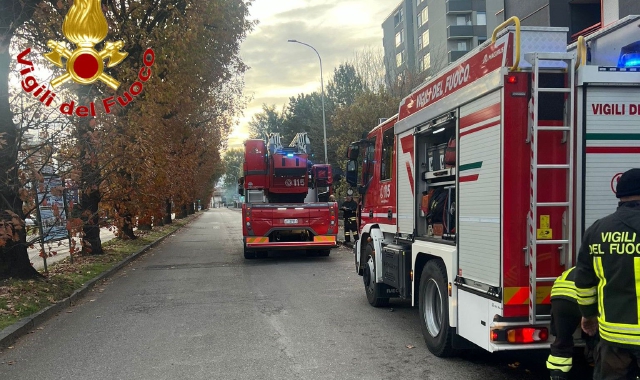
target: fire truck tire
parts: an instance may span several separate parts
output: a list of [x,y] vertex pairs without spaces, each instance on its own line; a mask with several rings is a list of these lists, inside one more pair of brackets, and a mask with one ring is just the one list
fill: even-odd
[[268,257],[268,251],[258,251],[256,252],[255,253],[255,257],[259,259],[264,259]]
[[437,260],[429,260],[425,265],[423,269],[420,281],[419,294],[419,310],[421,321],[421,329],[427,346],[430,352],[439,357],[447,357],[454,356],[458,353],[453,347],[452,343],[455,330],[449,326],[449,318],[446,269],[441,261]]
[[366,247],[365,254],[366,261],[363,274],[363,278],[367,299],[370,304],[375,307],[386,307],[389,303],[389,298],[385,298],[381,297],[382,291],[380,284],[375,283],[375,255],[373,246],[370,242]]
[[323,250],[319,250],[318,252],[318,256],[325,257],[330,255],[331,251],[330,249],[325,249]]
[[255,259],[256,257],[256,252],[254,251],[246,250],[248,249],[244,248],[244,258],[247,259]]

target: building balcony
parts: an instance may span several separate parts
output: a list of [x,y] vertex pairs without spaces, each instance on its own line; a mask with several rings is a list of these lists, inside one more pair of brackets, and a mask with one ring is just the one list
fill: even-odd
[[463,14],[471,13],[473,11],[479,11],[484,12],[486,8],[486,0],[446,0],[446,14],[454,14],[458,13]]
[[486,25],[451,25],[447,27],[447,39],[453,39],[478,37],[482,37],[486,38],[487,34],[487,29]]
[[472,0],[447,0],[446,3],[446,14],[463,13],[468,13],[472,12]]
[[456,61],[469,52],[468,50],[453,50],[448,52],[448,56],[449,62],[453,62]]

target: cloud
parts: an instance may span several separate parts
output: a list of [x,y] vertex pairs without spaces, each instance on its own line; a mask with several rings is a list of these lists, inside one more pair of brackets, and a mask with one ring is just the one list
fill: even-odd
[[291,38],[313,46],[321,56],[325,89],[328,82],[332,79],[334,69],[346,61],[353,59],[355,52],[372,46],[379,47],[382,43],[382,22],[396,6],[385,0],[354,0],[350,1],[328,0],[256,0],[250,9],[252,19],[258,19],[259,23],[243,43],[241,49],[242,60],[250,67],[245,76],[245,94],[254,96],[239,122],[240,130],[246,130],[246,125],[255,112],[260,112],[262,104],[275,105],[279,109],[297,94],[320,91],[320,67],[318,57],[312,49],[304,45],[286,42]]

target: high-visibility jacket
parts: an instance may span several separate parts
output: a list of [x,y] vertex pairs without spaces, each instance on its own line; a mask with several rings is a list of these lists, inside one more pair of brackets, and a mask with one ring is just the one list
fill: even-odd
[[351,201],[345,201],[342,206],[344,210],[344,218],[346,219],[351,218],[355,218],[356,216],[356,211],[358,207],[358,204],[353,200],[349,200]]
[[588,317],[598,316],[599,332],[601,338],[609,343],[625,347],[640,346],[640,202],[626,202],[621,204],[614,213],[597,221],[586,231],[578,256],[576,268],[575,281],[578,293],[578,301],[583,316]]
[[555,280],[551,290],[551,294],[550,299],[565,299],[574,302],[578,302],[578,298],[577,291],[575,283],[575,266],[565,271]]

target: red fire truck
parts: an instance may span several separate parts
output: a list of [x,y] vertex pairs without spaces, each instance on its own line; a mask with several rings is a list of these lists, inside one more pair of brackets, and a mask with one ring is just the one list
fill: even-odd
[[425,82],[421,87],[401,101],[398,113],[373,129],[363,141],[351,143],[348,152],[347,181],[362,194],[363,201],[360,212],[360,239],[354,248],[355,269],[363,278],[367,300],[374,306],[386,306],[390,298],[408,299],[419,308],[423,335],[430,351],[437,356],[455,355],[457,349],[475,345],[489,351],[548,348],[549,296],[553,280],[564,270],[573,265],[583,231],[598,218],[614,211],[618,203],[613,190],[620,173],[640,163],[640,44],[637,40],[640,16],[630,16],[567,47],[567,28],[522,27],[515,17],[495,29],[492,38]]
[[309,151],[310,141],[306,133],[298,133],[288,147],[282,146],[280,134],[271,134],[267,142],[259,139],[252,139],[245,141],[244,164],[244,176],[239,180],[243,187],[238,190],[245,195],[245,202],[242,207],[244,258],[250,259],[266,257],[269,250],[304,250],[308,253],[323,256],[329,256],[331,248],[337,247],[338,219],[337,202],[329,202],[333,182],[331,166],[327,164],[312,164],[309,160]]

